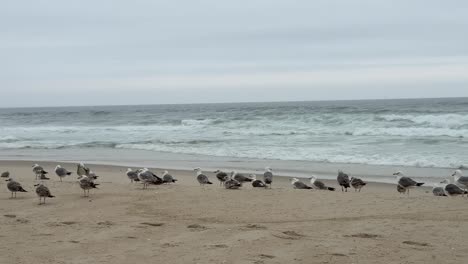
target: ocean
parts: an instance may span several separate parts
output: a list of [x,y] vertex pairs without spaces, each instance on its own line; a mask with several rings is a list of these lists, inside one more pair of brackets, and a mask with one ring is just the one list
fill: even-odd
[[148,157],[154,153],[154,157],[182,155],[188,157],[205,156],[216,160],[221,158],[230,159],[278,161],[294,161],[333,164],[352,164],[404,166],[423,168],[468,168],[468,98],[445,99],[372,100],[350,101],[247,103],[113,106],[35,108],[18,108],[0,109],[0,158],[11,158],[20,152],[22,159],[37,158],[37,153],[66,153],[71,157],[62,157],[64,161],[83,157],[73,157],[74,153],[98,153],[103,150],[108,155],[116,154],[115,160],[124,155],[132,156],[133,151],[141,151]]

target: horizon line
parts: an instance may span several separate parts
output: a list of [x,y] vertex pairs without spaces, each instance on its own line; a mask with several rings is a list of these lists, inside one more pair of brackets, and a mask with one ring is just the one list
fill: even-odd
[[447,97],[418,97],[384,98],[378,98],[356,99],[340,99],[332,100],[328,99],[320,100],[308,100],[272,101],[235,101],[213,102],[184,103],[161,103],[129,104],[117,104],[95,105],[71,105],[49,106],[22,106],[4,107],[0,106],[0,109],[19,109],[42,108],[58,108],[71,107],[75,108],[86,107],[101,107],[124,106],[146,106],[169,105],[205,105],[228,104],[244,104],[267,103],[278,103],[311,102],[338,102],[361,101],[380,101],[403,100],[433,99],[461,99],[468,98],[467,96],[451,96]]

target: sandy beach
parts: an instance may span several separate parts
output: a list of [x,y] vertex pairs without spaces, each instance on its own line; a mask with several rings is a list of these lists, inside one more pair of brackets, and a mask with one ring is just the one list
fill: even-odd
[[[48,199],[47,204],[39,206],[34,190],[34,176],[31,170],[32,161],[0,161],[1,171],[8,169],[29,193],[19,193],[17,199],[11,199],[5,182],[0,183],[0,263],[255,263],[461,263],[468,258],[468,253],[465,238],[468,234],[467,198],[433,197],[429,188],[413,189],[410,197],[404,197],[397,193],[393,184],[370,183],[361,193],[299,190],[292,189],[286,177],[276,177],[272,190],[257,190],[247,185],[241,190],[227,190],[219,187],[213,173],[207,173],[215,184],[202,188],[197,184],[191,171],[170,171],[180,181],[171,186],[153,186],[143,191],[140,184],[131,184],[125,175],[125,167],[101,165],[89,165],[99,176],[100,189],[92,192],[90,198],[84,198],[74,175],[61,182],[53,172],[56,162],[41,162],[51,179],[47,184],[56,198]],[[61,164],[75,172],[75,164]],[[335,182],[329,181],[330,186],[338,187]],[[162,169],[153,169],[160,174]]]

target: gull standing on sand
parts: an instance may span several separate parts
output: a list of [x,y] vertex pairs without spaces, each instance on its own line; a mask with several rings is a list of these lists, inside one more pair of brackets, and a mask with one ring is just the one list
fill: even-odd
[[256,179],[256,175],[255,174],[251,174],[250,177],[251,177],[253,181],[252,182],[252,186],[255,188],[267,188],[267,186],[263,181],[259,180]]
[[313,189],[312,187],[308,186],[304,183],[300,181],[296,178],[292,178],[291,180],[290,178],[291,184],[292,185],[294,189]]
[[444,191],[447,196],[463,196],[466,194],[468,194],[468,192],[462,189],[458,186],[455,184],[450,183],[450,180],[447,180],[447,179],[441,182],[441,183],[445,184],[443,188]]
[[59,177],[61,182],[62,182],[62,178],[63,178],[72,174],[72,173],[65,169],[66,168],[61,167],[61,165],[57,165],[55,169],[55,172],[58,177]]
[[9,171],[6,171],[1,174],[1,178],[8,178],[10,174]]
[[138,179],[138,175],[139,171],[137,170],[135,170],[135,171],[130,168],[128,168],[126,174],[127,176],[131,181],[132,184],[134,181],[141,181]]
[[[5,181],[8,181],[7,187],[8,189],[11,193],[11,198],[16,198],[16,193],[19,192],[27,192],[21,185],[20,183],[16,181],[12,178],[9,178],[9,179]],[[13,195],[14,193],[14,197]]]
[[78,181],[81,188],[83,189],[84,193],[84,197],[89,197],[90,188],[91,189],[98,189],[97,187],[99,184],[94,183],[93,179],[89,178],[88,176],[82,175],[83,176],[79,176]]
[[33,167],[32,171],[35,173],[36,179],[37,180],[40,175],[42,179],[44,176],[45,178],[45,174],[49,173],[43,169],[43,167],[37,164],[35,164],[31,167]]
[[225,182],[230,179],[229,175],[227,173],[220,170],[217,170],[213,172],[216,174],[216,178],[219,180],[220,184],[220,186],[224,185]]
[[452,175],[454,179],[454,183],[462,188],[466,190],[468,189],[468,177],[464,176],[463,175],[461,170],[456,170]]
[[323,190],[335,191],[335,188],[326,186],[322,181],[317,180],[317,178],[314,174],[313,176],[309,178],[311,184],[314,189]]
[[173,177],[173,176],[169,174],[169,173],[166,169],[163,173],[162,178],[164,183],[168,184],[173,183],[174,183],[178,180],[174,178]]
[[345,173],[341,170],[339,170],[337,178],[338,183],[341,187],[342,189],[342,193],[343,191],[347,192],[347,188],[350,188],[350,184],[349,175]]
[[162,179],[152,172],[147,168],[145,168],[138,173],[138,178],[141,183],[143,183],[143,189],[147,189],[147,188],[149,184],[158,185],[163,184],[163,179]]
[[425,183],[419,183],[408,177],[404,176],[404,174],[400,171],[397,172],[393,174],[393,175],[397,177],[397,184],[403,188],[404,188],[408,196],[409,196],[410,187],[411,188],[418,187],[423,185]]
[[351,186],[355,189],[355,193],[356,191],[360,192],[363,187],[367,185],[367,183],[360,179],[359,178],[351,177],[350,182]]
[[205,175],[203,173],[201,169],[202,168],[197,167],[199,168],[195,168],[194,171],[196,172],[197,180],[201,186],[204,186],[206,184],[212,184],[212,182],[210,182],[208,177]]
[[[44,204],[45,204],[46,198],[53,198],[56,196],[53,196],[47,186],[46,187],[42,181],[38,184],[34,185],[36,188],[36,194],[38,195],[39,199],[39,205]],[[42,204],[42,198],[44,202]]]
[[266,167],[265,169],[264,176],[264,180],[265,184],[269,185],[270,189],[272,184],[273,179],[273,175],[272,170],[270,167]]

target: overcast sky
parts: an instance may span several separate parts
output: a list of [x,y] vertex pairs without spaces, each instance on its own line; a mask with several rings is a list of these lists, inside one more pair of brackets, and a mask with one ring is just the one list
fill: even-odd
[[336,1],[290,0],[202,1],[113,0],[101,1],[95,0],[65,1],[18,0],[2,2],[0,12],[0,107],[23,106],[138,104],[309,100],[468,96],[468,1],[398,0],[348,0]]

